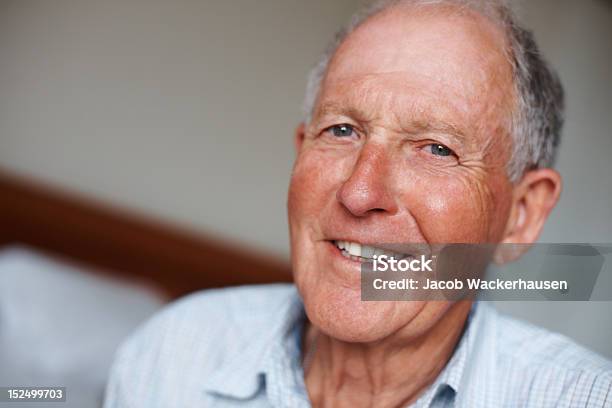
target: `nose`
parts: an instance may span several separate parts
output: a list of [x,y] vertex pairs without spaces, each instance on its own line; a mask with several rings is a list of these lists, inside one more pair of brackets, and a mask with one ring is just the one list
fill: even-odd
[[383,212],[393,214],[398,210],[391,188],[392,184],[391,164],[388,156],[382,147],[366,145],[361,151],[348,179],[341,186],[336,195],[339,202],[353,215],[359,217],[364,217],[370,214]]

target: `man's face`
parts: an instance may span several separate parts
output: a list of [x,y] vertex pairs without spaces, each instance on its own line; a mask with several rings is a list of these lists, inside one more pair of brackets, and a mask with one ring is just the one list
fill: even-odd
[[482,16],[440,7],[409,8],[396,7],[371,18],[344,41],[331,61],[311,122],[298,132],[298,153],[291,181],[288,204],[294,275],[310,320],[329,335],[349,341],[376,341],[402,330],[409,336],[416,336],[435,324],[451,306],[445,302],[360,302],[360,262],[344,257],[335,242],[344,241],[373,246],[388,243],[451,243],[498,242],[502,237],[510,208],[512,189],[506,175],[509,150],[508,122],[514,99],[511,69],[503,51],[503,34]]

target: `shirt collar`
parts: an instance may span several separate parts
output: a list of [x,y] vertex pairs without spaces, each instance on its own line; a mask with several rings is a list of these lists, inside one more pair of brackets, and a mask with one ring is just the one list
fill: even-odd
[[466,390],[469,375],[468,364],[477,351],[475,343],[478,337],[482,332],[482,327],[488,313],[490,313],[488,306],[477,301],[473,305],[466,321],[463,333],[450,360],[426,393],[417,401],[416,406],[429,407],[438,394],[450,391],[450,398],[455,399],[455,397]]
[[[280,364],[288,366],[286,368],[295,369],[296,364],[301,367],[301,333],[305,317],[303,305],[297,291],[294,286],[293,292],[282,305],[271,317],[278,317],[268,326],[262,325],[262,335],[253,336],[248,346],[241,352],[236,354],[222,365],[216,372],[207,379],[204,389],[209,393],[236,399],[250,399],[260,392],[270,381],[269,377],[274,375],[274,371]],[[269,320],[264,324],[270,324]]]
[[[205,389],[209,393],[237,399],[250,399],[260,392],[267,386],[276,386],[293,389],[307,398],[301,363],[301,341],[305,315],[303,305],[295,287],[292,294],[275,314],[279,319],[266,330],[267,336],[255,336],[243,352],[235,355],[208,379]],[[464,332],[451,358],[430,389],[418,401],[428,401],[424,406],[428,406],[438,393],[449,386],[454,395],[460,392],[465,381],[466,362],[473,351],[475,339],[486,313],[487,306],[474,302],[466,323]]]
[[445,368],[439,376],[440,382],[451,387],[455,393],[459,391],[461,386],[461,381],[465,370],[464,370],[471,346],[472,342],[470,341],[477,329],[476,309],[479,309],[477,303],[474,303],[466,321],[464,330],[452,356]]

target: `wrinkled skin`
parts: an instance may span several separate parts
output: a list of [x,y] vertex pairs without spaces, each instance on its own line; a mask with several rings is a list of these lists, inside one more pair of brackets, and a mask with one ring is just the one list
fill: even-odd
[[[507,130],[515,99],[511,67],[504,52],[504,34],[487,19],[472,12],[459,13],[449,6],[412,7],[398,6],[370,18],[341,44],[330,64],[310,123],[301,125],[296,132],[297,157],[291,181],[288,204],[293,267],[296,283],[311,323],[307,339],[319,338],[317,356],[327,355],[327,364],[315,361],[305,377],[313,402],[326,405],[332,392],[357,405],[392,405],[414,400],[419,391],[434,379],[453,351],[470,307],[468,302],[361,302],[359,263],[343,257],[331,241],[344,240],[373,245],[384,243],[531,242],[536,239],[543,223],[559,196],[560,178],[550,169],[535,171],[514,185],[507,177],[506,167],[510,156],[511,139]],[[403,361],[404,373],[397,362],[398,350],[410,350],[415,343],[434,360],[428,367],[413,348],[412,364]],[[412,379],[412,387],[393,379],[392,370]],[[406,395],[385,391],[393,385],[413,393]],[[386,367],[379,374],[374,366]],[[427,374],[417,373],[427,366]],[[350,366],[350,381],[345,377]],[[441,149],[447,154],[434,154]]]

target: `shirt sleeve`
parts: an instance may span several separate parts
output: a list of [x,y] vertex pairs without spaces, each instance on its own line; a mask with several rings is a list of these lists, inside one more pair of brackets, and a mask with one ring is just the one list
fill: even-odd
[[126,363],[121,352],[118,352],[112,365],[109,378],[106,387],[104,399],[103,408],[129,408],[138,406],[135,402],[131,400],[132,395],[128,392],[132,388],[129,383],[126,374]]

